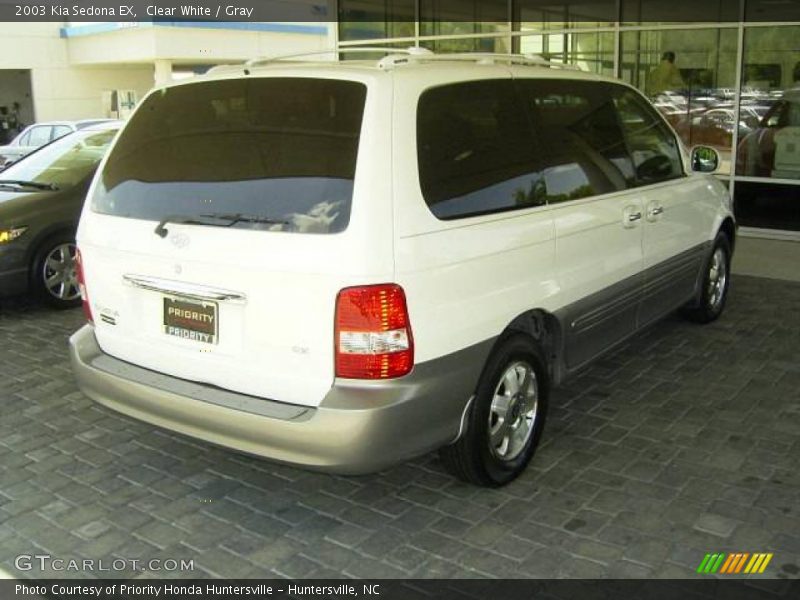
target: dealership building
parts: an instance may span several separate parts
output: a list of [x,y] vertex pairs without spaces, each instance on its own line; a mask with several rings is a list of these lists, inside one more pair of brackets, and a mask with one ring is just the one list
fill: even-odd
[[[711,145],[723,157],[719,176],[733,193],[735,211],[745,234],[800,240],[800,0],[495,0],[323,0],[303,2],[309,20],[290,23],[175,22],[115,23],[0,23],[0,106],[20,101],[22,121],[84,118],[125,114],[153,84],[199,73],[213,65],[262,56],[359,46],[422,47],[438,52],[518,52],[538,54],[551,61],[567,63],[632,84],[644,92],[663,113],[687,145]],[[342,59],[365,57],[348,53]]]

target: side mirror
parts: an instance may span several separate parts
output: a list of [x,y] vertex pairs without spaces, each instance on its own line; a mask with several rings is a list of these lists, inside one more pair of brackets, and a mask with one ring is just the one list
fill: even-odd
[[705,173],[713,173],[719,168],[720,162],[720,156],[714,148],[706,146],[697,146],[691,150],[691,169],[696,172]]

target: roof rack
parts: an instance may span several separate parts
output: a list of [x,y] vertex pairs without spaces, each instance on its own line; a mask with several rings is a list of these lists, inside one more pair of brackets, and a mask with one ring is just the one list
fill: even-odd
[[579,66],[549,61],[536,54],[521,54],[473,52],[471,53],[417,54],[401,55],[395,53],[378,61],[378,67],[382,69],[390,69],[400,65],[416,62],[443,61],[451,61],[472,62],[476,64],[493,64],[500,62],[530,66],[535,66],[582,71]]
[[420,56],[435,55],[430,50],[420,47],[397,48],[387,47],[379,47],[354,47],[336,48],[270,57],[261,57],[250,59],[244,63],[244,67],[249,67],[281,61],[289,61],[299,58],[328,54],[346,54],[379,53],[413,56]]
[[498,62],[531,66],[537,66],[570,70],[581,70],[579,66],[549,61],[535,54],[485,53],[486,52],[436,54],[428,49],[421,47],[398,48],[397,47],[351,47],[337,48],[268,57],[257,57],[237,65],[220,65],[210,68],[207,73],[245,69],[285,61],[293,61],[297,59],[328,54],[365,54],[384,53],[388,55],[377,62],[378,68],[386,70],[405,64],[434,61],[450,61],[471,62],[477,64],[494,64]]

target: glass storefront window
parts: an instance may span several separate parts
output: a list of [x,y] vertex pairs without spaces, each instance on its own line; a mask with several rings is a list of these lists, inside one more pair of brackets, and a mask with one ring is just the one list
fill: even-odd
[[610,32],[598,33],[590,33],[574,33],[522,36],[518,38],[519,51],[523,53],[531,53],[540,55],[547,60],[576,65],[585,70],[608,76],[614,76],[614,34]]
[[774,0],[746,0],[745,5],[745,21],[754,22],[800,22],[800,2],[789,0],[778,1]]
[[[722,160],[720,173],[729,175],[734,135],[737,40],[737,31],[733,29],[710,29],[629,31],[622,33],[621,73],[622,79],[634,85],[644,92],[672,125],[688,148],[697,145],[713,146],[720,153]],[[739,136],[746,134],[754,125],[754,115],[742,112],[739,119]]]
[[800,0],[466,0],[339,0],[340,40],[370,40],[369,45],[386,45],[381,38],[409,38],[396,46],[405,47],[417,44],[439,53],[462,52],[533,53],[552,61],[576,65],[585,70],[611,77],[617,76],[640,89],[671,124],[687,147],[705,145],[714,147],[722,157],[718,175],[733,191],[736,210],[745,226],[800,230],[795,198],[800,197]]
[[576,27],[605,27],[612,26],[617,19],[617,0],[517,0],[513,3],[514,21],[518,26],[514,28],[522,31],[531,30],[564,29]]
[[508,53],[511,51],[510,42],[507,36],[492,38],[468,38],[421,41],[420,46],[438,53],[488,52],[491,53]]
[[753,115],[754,124],[749,132],[740,137],[737,153],[736,175],[785,179],[800,179],[800,40],[800,27],[759,27],[747,29],[745,33],[740,112]]
[[668,1],[660,0],[622,0],[621,4],[623,24],[638,25],[638,24],[653,25],[663,23],[714,22],[735,22],[739,20],[740,9],[739,0],[672,0]]
[[[360,45],[348,46],[340,48],[339,60],[344,61],[372,60],[377,61],[388,55],[384,52],[367,52],[357,51]],[[386,43],[382,42],[376,43],[371,43],[364,45],[367,47],[379,46],[383,48],[390,48],[407,49],[414,46],[414,42],[406,41],[408,42],[400,42]]]
[[419,0],[420,18],[420,34],[424,36],[439,35],[444,35],[448,36],[457,35],[491,33],[504,33],[510,31],[509,20],[509,12],[510,6],[508,0]]
[[800,192],[797,185],[785,185],[763,182],[737,181],[734,188],[734,211],[738,222],[741,226],[768,229],[775,229],[800,232],[800,203],[798,199]]
[[339,38],[343,41],[349,41],[379,39],[401,37],[413,37],[415,33],[415,16],[416,4],[415,0],[385,0],[381,2],[364,2],[357,0],[339,0]]

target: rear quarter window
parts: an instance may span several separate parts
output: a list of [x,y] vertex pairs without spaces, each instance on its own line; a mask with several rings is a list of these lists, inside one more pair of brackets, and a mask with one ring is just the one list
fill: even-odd
[[195,83],[160,90],[148,96],[121,134],[98,181],[91,206],[98,213],[157,221],[169,216],[200,217],[218,214],[258,217],[237,222],[231,226],[306,233],[337,233],[348,227],[366,89],[363,84],[350,81],[303,78],[246,78]]
[[424,199],[433,214],[440,219],[451,219],[541,205],[545,203],[541,171],[537,166],[527,118],[514,90],[512,80],[501,79],[450,84],[426,90],[419,99],[417,113],[417,145],[420,185]]

